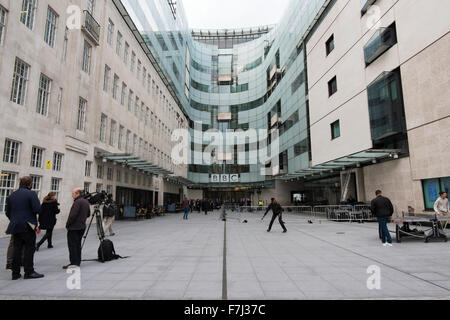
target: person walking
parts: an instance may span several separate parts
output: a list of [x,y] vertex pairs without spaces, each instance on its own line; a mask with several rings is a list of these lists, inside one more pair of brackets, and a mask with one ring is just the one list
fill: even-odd
[[[441,192],[439,197],[435,202],[434,206],[434,210],[438,217],[439,216],[449,216],[450,214],[449,201],[447,197],[447,193],[445,192]],[[448,221],[444,223],[445,222],[441,221],[441,226],[444,230],[447,227]]]
[[268,207],[264,215],[263,219],[271,209],[273,213],[273,214],[269,227],[267,231],[268,232],[270,232],[272,228],[274,222],[277,217],[278,217],[279,221],[280,224],[283,229],[283,233],[287,233],[287,229],[282,219],[282,213],[284,210],[281,206],[276,200],[275,198],[271,198],[271,203]]
[[67,235],[69,254],[70,264],[63,267],[63,269],[67,269],[72,266],[81,266],[81,246],[82,238],[84,234],[86,227],[86,221],[90,214],[90,206],[88,201],[82,197],[82,189],[77,188],[72,191],[72,198],[75,200],[71,208],[68,219],[66,224],[66,228],[68,231]]
[[13,236],[14,239],[12,269],[12,281],[21,278],[21,268],[22,262],[24,267],[24,279],[35,279],[44,277],[44,275],[37,273],[34,268],[34,258],[36,239],[36,229],[38,224],[37,215],[40,210],[40,202],[35,192],[31,191],[32,183],[31,177],[27,176],[20,179],[20,185],[19,189],[11,194],[6,200],[6,208],[5,212],[7,217],[10,221],[6,233]]
[[104,231],[109,233],[109,236],[114,236],[115,234],[112,229],[112,225],[115,219],[116,214],[118,210],[117,211],[117,206],[113,200],[113,196],[112,194],[108,194],[107,199],[103,208],[103,215]]
[[209,210],[210,212],[210,202],[206,199],[204,199],[202,203],[202,209],[204,212],[206,216]]
[[183,204],[184,214],[183,219],[188,220],[188,215],[190,211],[190,204],[189,200],[185,197],[184,198]]
[[388,228],[387,223],[391,221],[391,218],[394,212],[393,206],[390,200],[386,197],[384,197],[381,190],[376,190],[376,198],[371,201],[371,211],[378,221],[381,232],[381,238],[383,246],[388,246],[392,247],[392,239]]
[[39,215],[39,224],[40,230],[46,230],[45,236],[40,240],[36,246],[36,251],[39,251],[40,246],[47,240],[47,246],[49,249],[53,248],[52,241],[52,233],[57,221],[56,216],[60,211],[58,207],[59,205],[56,198],[56,193],[51,192],[44,198]]

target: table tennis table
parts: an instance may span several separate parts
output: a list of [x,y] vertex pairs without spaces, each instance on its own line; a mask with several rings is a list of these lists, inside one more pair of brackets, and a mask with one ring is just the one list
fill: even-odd
[[[427,243],[431,241],[442,241],[447,242],[448,240],[447,236],[440,227],[440,222],[446,222],[450,221],[450,217],[439,217],[436,215],[431,215],[427,216],[410,216],[406,217],[392,218],[392,222],[396,224],[396,242],[401,243],[402,239],[408,238],[419,239],[423,239]],[[415,229],[411,229],[411,225],[415,224],[419,226],[424,223],[431,223],[431,226],[424,230]]]

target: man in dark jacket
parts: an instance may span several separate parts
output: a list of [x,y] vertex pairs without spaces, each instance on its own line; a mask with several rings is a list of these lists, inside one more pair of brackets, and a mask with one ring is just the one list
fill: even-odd
[[204,199],[202,203],[202,209],[205,213],[206,216],[208,212],[208,211],[212,210],[211,209],[209,200],[205,199]]
[[393,206],[391,202],[388,198],[383,196],[381,190],[376,190],[376,198],[372,200],[371,205],[371,211],[377,218],[381,232],[382,238],[382,242],[383,246],[392,246],[392,239],[390,233],[388,229],[387,224],[391,219],[394,212]]
[[36,238],[36,228],[38,224],[37,215],[40,210],[40,202],[35,192],[31,191],[32,181],[31,177],[24,177],[20,179],[20,188],[9,196],[6,200],[6,215],[10,221],[6,233],[14,236],[13,260],[12,267],[12,279],[16,280],[21,277],[22,249],[24,253],[23,258],[24,273],[25,271],[24,279],[35,279],[45,277],[41,274],[34,271],[34,257]]
[[270,232],[274,222],[277,217],[279,218],[279,222],[281,226],[283,229],[283,233],[287,233],[287,230],[282,219],[282,212],[284,211],[281,206],[275,199],[276,198],[271,198],[271,203],[267,209],[264,215],[263,219],[271,209],[273,213],[273,214],[269,227],[267,231],[268,232]]
[[72,266],[81,266],[81,249],[82,238],[84,234],[86,227],[86,221],[90,214],[90,206],[88,201],[82,197],[82,190],[78,188],[72,191],[72,195],[74,202],[71,208],[69,216],[66,224],[66,228],[68,231],[67,237],[68,241],[69,254],[70,260],[70,264],[62,268],[66,269]]

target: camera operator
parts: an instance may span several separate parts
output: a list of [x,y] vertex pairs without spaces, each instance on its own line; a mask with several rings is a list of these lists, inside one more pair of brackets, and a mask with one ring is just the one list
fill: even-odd
[[63,269],[67,269],[71,266],[80,266],[81,262],[81,248],[82,238],[84,234],[86,227],[86,221],[90,214],[90,205],[88,201],[83,198],[83,193],[81,189],[77,188],[72,191],[72,195],[74,202],[71,208],[66,227],[68,231],[67,235],[70,263],[69,265],[63,267]]
[[113,200],[113,195],[108,193],[108,197],[103,208],[103,214],[104,230],[109,232],[109,236],[114,236],[115,234],[112,229],[112,224],[114,221],[117,211],[117,206]]

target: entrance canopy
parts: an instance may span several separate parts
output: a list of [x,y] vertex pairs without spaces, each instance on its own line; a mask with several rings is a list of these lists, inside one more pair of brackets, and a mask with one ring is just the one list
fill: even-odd
[[173,174],[173,172],[169,171],[158,166],[152,163],[147,160],[140,158],[138,156],[130,154],[113,154],[97,151],[96,155],[101,158],[105,161],[109,161],[113,162],[118,165],[146,173],[156,175],[164,175],[162,176]]
[[370,163],[374,164],[383,159],[398,159],[399,155],[402,151],[398,149],[380,150],[371,149],[331,161],[309,168],[300,170],[294,173],[290,173],[276,178],[284,181],[300,178],[307,178],[316,175],[322,175],[361,166],[366,165]]
[[169,176],[167,176],[167,181],[171,182],[172,183],[178,184],[189,187],[195,184],[191,181],[181,176],[177,176],[171,175]]

